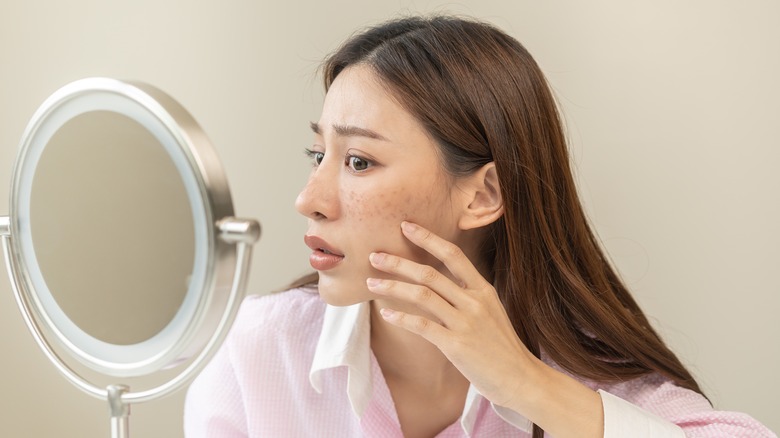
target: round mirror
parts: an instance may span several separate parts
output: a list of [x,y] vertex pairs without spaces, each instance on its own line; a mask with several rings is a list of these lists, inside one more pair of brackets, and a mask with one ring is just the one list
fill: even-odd
[[10,216],[0,219],[0,229],[17,299],[28,326],[48,356],[69,379],[93,395],[108,397],[106,389],[92,387],[63,362],[56,351],[65,351],[83,365],[108,376],[127,377],[142,376],[188,362],[188,369],[156,391],[124,396],[127,401],[142,401],[180,386],[204,364],[227,333],[243,293],[251,246],[259,236],[259,225],[254,221],[233,218],[233,207],[224,173],[211,145],[190,114],[166,94],[148,85],[103,78],[91,78],[73,82],[54,93],[36,112],[23,135],[12,182]]

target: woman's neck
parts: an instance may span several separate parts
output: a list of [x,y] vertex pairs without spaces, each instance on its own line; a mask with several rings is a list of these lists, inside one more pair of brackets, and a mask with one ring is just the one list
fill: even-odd
[[392,325],[383,320],[379,312],[382,307],[391,307],[395,310],[415,312],[414,308],[401,308],[396,303],[390,304],[376,300],[371,302],[371,346],[394,402],[398,419],[404,436],[408,438],[419,438],[435,436],[458,420],[463,413],[469,383],[463,376],[437,347],[418,335]]
[[371,347],[385,378],[408,383],[432,391],[437,391],[443,389],[468,388],[468,382],[447,358],[437,347],[420,336],[386,322],[381,316],[379,312],[381,308],[386,307],[411,313],[419,313],[419,309],[413,308],[403,308],[396,302],[391,303],[380,300],[374,300],[370,302],[371,310]]

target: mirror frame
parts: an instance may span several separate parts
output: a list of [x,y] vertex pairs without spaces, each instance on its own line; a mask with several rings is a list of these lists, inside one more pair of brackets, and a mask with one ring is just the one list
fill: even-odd
[[[10,248],[6,258],[20,297],[20,307],[29,314],[28,323],[41,323],[45,332],[55,334],[47,338],[89,368],[107,375],[124,377],[147,375],[189,360],[213,340],[215,330],[223,324],[233,299],[229,293],[236,279],[237,250],[235,243],[220,237],[219,221],[233,216],[233,208],[227,181],[217,156],[208,139],[190,114],[168,95],[150,85],[107,78],[87,78],[66,85],[50,96],[35,113],[24,132],[14,170],[10,198],[9,238]],[[36,165],[49,139],[67,121],[83,113],[97,110],[120,112],[144,126],[159,140],[170,156],[184,181],[195,223],[195,262],[192,278],[182,306],[168,325],[159,333],[148,340],[132,345],[115,345],[101,341],[82,331],[62,312],[46,286],[36,262],[29,226],[29,197]],[[137,229],[116,232],[143,232],[142,223]],[[154,218],[151,212],[148,226],[154,226]],[[258,227],[253,233],[255,241],[260,232]]]

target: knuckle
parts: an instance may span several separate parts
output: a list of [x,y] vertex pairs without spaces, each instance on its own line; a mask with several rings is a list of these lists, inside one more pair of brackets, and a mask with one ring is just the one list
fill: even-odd
[[423,332],[427,330],[429,326],[430,322],[430,321],[426,319],[421,317],[416,317],[412,323],[413,326],[416,332]]
[[464,297],[464,308],[466,312],[470,317],[473,320],[479,321],[483,320],[489,316],[490,312],[484,302],[478,298],[472,297]]
[[429,301],[432,297],[433,291],[430,289],[426,287],[422,286],[417,288],[416,289],[416,298],[418,302],[425,302]]
[[458,246],[451,243],[446,246],[444,250],[446,257],[452,260],[460,258],[464,256],[462,249]]
[[419,279],[421,283],[427,284],[431,283],[437,279],[439,274],[435,269],[429,266],[425,266],[420,269],[419,275]]
[[477,320],[483,320],[487,319],[491,316],[491,312],[488,307],[483,302],[478,302],[472,309],[473,314]]

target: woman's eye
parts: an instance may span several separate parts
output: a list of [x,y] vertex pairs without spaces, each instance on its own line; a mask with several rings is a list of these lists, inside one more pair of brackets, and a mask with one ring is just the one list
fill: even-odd
[[314,151],[306,148],[305,153],[311,160],[313,165],[318,167],[321,163],[324,157],[324,152]]
[[357,172],[361,172],[366,170],[371,167],[371,163],[367,160],[357,156],[352,155],[347,157],[347,164],[353,171]]

